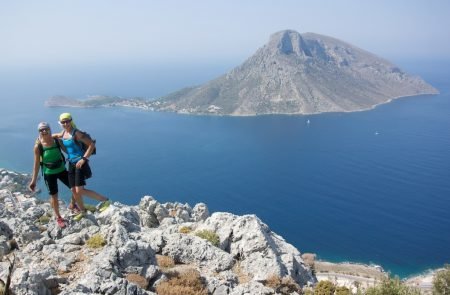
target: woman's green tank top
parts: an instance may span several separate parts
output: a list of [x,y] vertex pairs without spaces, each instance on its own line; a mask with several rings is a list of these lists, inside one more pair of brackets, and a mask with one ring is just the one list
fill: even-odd
[[[60,150],[55,143],[53,146],[49,147],[43,147],[43,169],[44,174],[56,174],[61,172],[65,170],[65,162],[61,160],[61,154]],[[56,162],[61,161],[61,163],[57,168],[51,169],[47,167],[45,163],[58,163]]]

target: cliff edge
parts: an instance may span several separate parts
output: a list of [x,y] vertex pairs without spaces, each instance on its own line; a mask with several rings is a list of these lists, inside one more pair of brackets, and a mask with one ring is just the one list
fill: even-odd
[[297,249],[288,243],[254,215],[237,216],[229,213],[217,212],[210,215],[207,206],[201,203],[192,207],[187,204],[173,203],[162,204],[150,196],[143,197],[137,206],[128,206],[116,202],[103,212],[93,212],[79,222],[73,221],[68,215],[67,209],[61,203],[61,213],[66,216],[68,226],[62,229],[57,226],[53,217],[49,215],[52,211],[50,204],[30,196],[25,187],[29,180],[28,176],[0,169],[0,258],[0,278],[4,281],[11,278],[11,290],[15,295],[28,294],[156,294],[156,290],[173,279],[188,273],[191,279],[196,278],[199,290],[197,294],[275,294],[274,289],[266,285],[270,276],[288,279],[291,287],[311,285],[317,282],[310,267],[306,265]]

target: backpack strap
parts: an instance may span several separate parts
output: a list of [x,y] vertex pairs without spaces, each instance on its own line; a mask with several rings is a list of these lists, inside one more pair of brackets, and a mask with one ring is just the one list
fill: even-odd
[[39,136],[36,140],[36,143],[39,151],[40,157],[40,166],[42,175],[42,177],[44,173],[43,172],[44,168],[43,170],[43,155],[44,149],[43,151],[43,146],[39,138]]
[[54,139],[55,143],[60,152],[61,158],[64,163],[66,160],[64,154],[62,153],[60,144],[59,139],[55,138]]
[[71,134],[72,138],[72,139],[76,145],[80,148],[82,152],[84,152],[82,144],[78,141],[80,140],[77,140],[75,134],[77,131],[81,132],[83,132],[79,130],[75,128],[74,128]]

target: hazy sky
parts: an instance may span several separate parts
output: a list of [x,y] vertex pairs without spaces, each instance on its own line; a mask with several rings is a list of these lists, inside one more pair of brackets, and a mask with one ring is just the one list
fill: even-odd
[[370,1],[356,0],[329,1],[259,0],[193,0],[189,1],[115,0],[42,0],[36,1],[0,0],[0,66],[46,65],[96,63],[123,63],[188,62],[200,60],[207,62],[243,60],[267,42],[271,33],[290,28],[299,32],[312,32],[332,36],[389,59],[450,59],[450,0],[377,0]]

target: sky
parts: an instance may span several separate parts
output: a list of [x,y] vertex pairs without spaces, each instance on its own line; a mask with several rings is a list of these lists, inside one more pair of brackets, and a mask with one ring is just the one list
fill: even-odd
[[0,67],[12,67],[100,63],[135,64],[205,62],[203,63],[242,62],[267,42],[271,34],[284,29],[291,29],[300,32],[312,32],[337,38],[390,60],[403,59],[450,59],[450,0],[375,0],[371,1],[351,0],[332,1],[274,0],[194,0],[188,1],[160,0],[42,0],[36,1],[0,0]]

